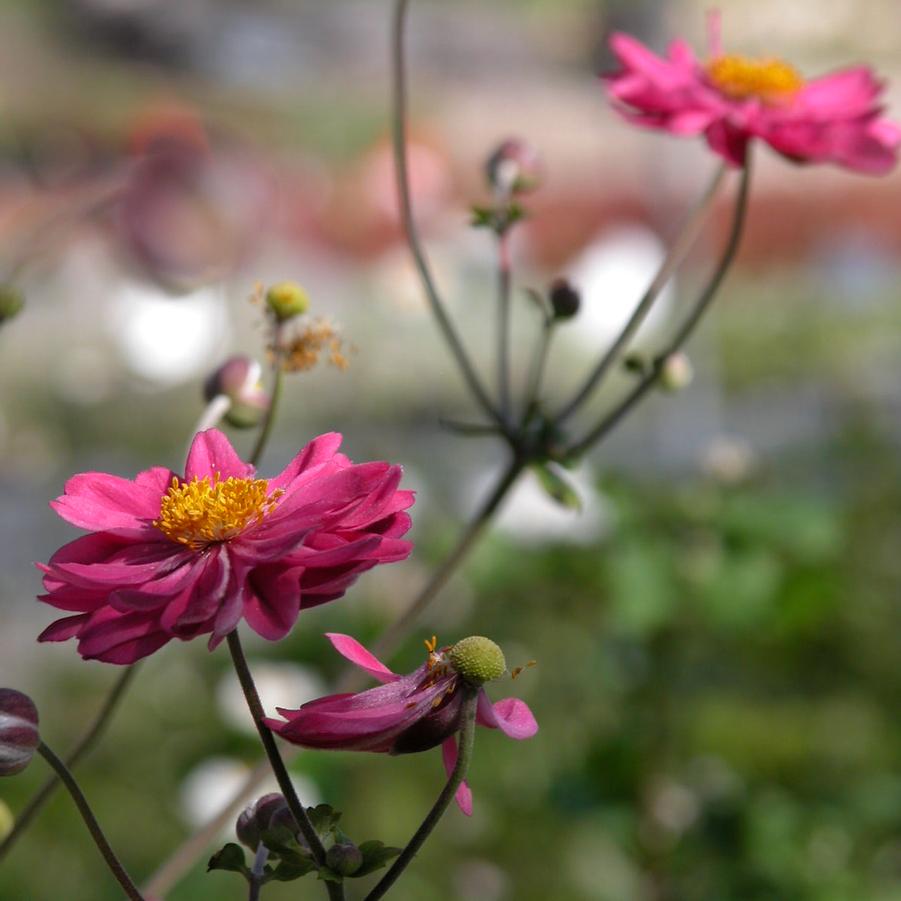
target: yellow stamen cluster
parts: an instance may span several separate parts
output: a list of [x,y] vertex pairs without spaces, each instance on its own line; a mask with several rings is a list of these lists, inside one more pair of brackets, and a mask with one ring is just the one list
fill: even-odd
[[757,59],[736,55],[723,55],[712,60],[707,66],[707,74],[713,84],[724,94],[732,99],[743,100],[755,98],[769,104],[775,104],[789,99],[804,86],[804,79],[797,70],[783,61],[776,59]]
[[217,473],[214,478],[205,477],[184,482],[173,476],[171,485],[161,502],[160,517],[152,523],[172,540],[198,550],[210,544],[234,538],[251,524],[259,521],[270,512],[283,492],[279,490],[268,495],[268,480],[231,478],[222,481]]
[[349,362],[344,350],[344,340],[334,326],[322,319],[316,319],[304,327],[286,342],[282,350],[282,364],[285,371],[292,372],[307,371],[316,366],[324,352],[328,354],[328,362],[343,371],[348,368]]

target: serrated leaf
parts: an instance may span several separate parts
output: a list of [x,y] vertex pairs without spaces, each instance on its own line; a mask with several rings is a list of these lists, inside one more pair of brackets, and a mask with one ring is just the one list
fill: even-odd
[[321,804],[311,808],[307,808],[307,813],[313,826],[320,838],[324,839],[333,834],[342,815],[341,811],[335,811],[329,804]]
[[555,467],[551,464],[536,464],[532,467],[542,487],[551,498],[563,507],[581,512],[582,508],[581,498],[571,483],[558,472],[559,467]]
[[384,845],[381,841],[371,840],[362,843],[358,846],[363,858],[363,862],[359,869],[353,874],[353,878],[363,876],[383,867],[392,859],[400,854],[402,849]]
[[242,847],[234,843],[228,843],[211,857],[208,862],[207,871],[220,870],[238,872],[249,880],[251,873],[245,862],[245,854]]
[[311,859],[311,854],[308,847],[285,826],[278,826],[262,831],[261,840],[272,855],[288,861]]

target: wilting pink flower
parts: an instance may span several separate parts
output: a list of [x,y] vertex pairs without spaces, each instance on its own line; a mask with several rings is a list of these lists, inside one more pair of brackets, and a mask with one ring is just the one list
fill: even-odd
[[187,640],[209,632],[212,649],[244,618],[250,627],[269,640],[281,639],[292,627],[300,610],[339,598],[360,573],[380,563],[404,559],[411,551],[410,543],[401,539],[411,525],[405,510],[413,503],[413,492],[398,489],[402,468],[383,462],[354,464],[338,451],[342,436],[332,433],[315,438],[275,479],[256,479],[254,467],[240,459],[223,433],[213,429],[197,434],[190,449],[183,478],[160,466],[141,473],[133,480],[96,472],[78,474],[67,482],[64,494],[51,504],[63,519],[91,532],[61,548],[42,569],[47,593],[38,599],[76,614],[56,621],[39,636],[40,641],[60,641],[76,637],[81,656],[126,665],[152,653],[173,638]]
[[628,35],[617,33],[611,39],[611,47],[623,68],[606,77],[610,93],[620,111],[630,122],[684,136],[704,135],[711,148],[734,165],[744,165],[749,140],[757,137],[794,162],[828,162],[869,174],[884,174],[895,164],[901,133],[899,126],[883,118],[879,97],[884,86],[865,65],[842,70],[807,81],[791,65],[776,58],[758,59],[722,53],[719,36],[719,17],[711,16],[710,58],[701,62],[688,45],[680,39],[672,42],[665,57],[660,57]]
[[[328,637],[338,652],[383,684],[378,687],[356,694],[337,694],[310,701],[297,710],[277,709],[286,720],[266,719],[267,726],[290,742],[309,748],[381,752],[398,754],[422,751],[441,745],[445,768],[449,776],[457,761],[456,734],[461,727],[462,699],[461,676],[450,661],[450,648],[437,649],[435,639],[429,644],[429,656],[424,664],[408,675],[395,674],[351,636],[329,633]],[[477,722],[489,728],[498,728],[511,738],[524,739],[533,736],[539,728],[527,704],[518,699],[508,698],[492,704],[483,688],[479,688]],[[462,811],[470,816],[472,810],[472,795],[465,781],[457,791],[456,800]]]

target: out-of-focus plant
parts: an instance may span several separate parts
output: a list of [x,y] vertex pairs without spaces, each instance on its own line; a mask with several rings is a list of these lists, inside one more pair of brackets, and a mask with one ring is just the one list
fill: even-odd
[[[332,901],[343,899],[350,881],[389,867],[365,898],[375,901],[393,889],[454,799],[466,814],[473,808],[468,782],[477,723],[519,739],[534,737],[539,725],[524,701],[511,697],[491,704],[483,686],[508,674],[505,656],[493,639],[477,634],[440,648],[432,637],[425,663],[407,675],[398,675],[349,635],[329,634],[337,650],[383,685],[358,692],[343,690],[280,712],[284,719],[267,718],[239,637],[240,622],[271,642],[288,637],[304,609],[340,599],[364,571],[407,557],[412,492],[400,488],[401,468],[384,462],[354,463],[338,452],[341,436],[331,432],[308,443],[278,476],[259,479],[256,469],[273,431],[287,373],[306,372],[324,357],[341,370],[348,365],[341,334],[329,323],[308,317],[310,300],[296,282],[281,282],[257,293],[266,323],[271,387],[263,391],[259,366],[244,357],[227,360],[208,380],[200,427],[191,444],[183,476],[158,466],[129,480],[97,472],[75,475],[53,505],[62,518],[88,532],[57,551],[43,569],[46,604],[68,612],[39,636],[46,641],[76,640],[81,657],[125,666],[98,717],[64,762],[40,739],[34,703],[14,689],[0,691],[0,775],[15,775],[39,752],[67,788],[114,877],[130,899],[161,897],[240,801],[236,800],[139,890],[112,850],[70,768],[100,735],[140,661],[171,641],[207,636],[210,652],[224,641],[267,761],[242,788],[242,798],[270,771],[281,793],[260,797],[237,819],[236,836],[254,854],[249,866],[242,846],[229,842],[209,860],[209,869],[240,873],[250,901],[260,898],[267,884],[316,874]],[[794,162],[826,162],[878,175],[894,165],[901,131],[882,117],[877,101],[881,86],[867,68],[848,70],[807,82],[787,63],[723,54],[715,16],[709,60],[702,62],[680,41],[662,59],[624,34],[611,39],[621,69],[605,79],[617,108],[633,123],[682,135],[701,135],[724,161],[622,330],[585,374],[577,390],[558,406],[544,395],[549,349],[559,327],[578,327],[579,286],[555,279],[547,289],[522,291],[537,313],[534,348],[525,384],[514,386],[510,349],[512,305],[518,296],[510,254],[511,235],[528,214],[527,197],[540,187],[544,167],[536,150],[516,139],[505,140],[489,155],[484,169],[491,201],[472,208],[472,225],[490,235],[497,255],[495,386],[488,388],[447,310],[416,227],[408,172],[404,35],[409,0],[396,0],[392,30],[394,154],[402,225],[426,298],[482,419],[448,426],[462,434],[499,436],[507,447],[506,468],[448,556],[375,645],[380,655],[390,654],[420,618],[470,551],[524,470],[534,470],[547,493],[565,507],[579,503],[565,471],[607,436],[655,387],[672,392],[688,387],[693,371],[683,348],[712,304],[738,252],[749,200],[751,142],[763,142]],[[754,543],[754,510],[722,502],[722,534],[740,536],[730,554],[701,539],[676,558],[652,542],[624,546],[603,574],[623,606],[610,609],[613,632],[643,632],[659,637],[658,678],[650,681],[659,720],[651,736],[665,754],[670,663],[664,639],[675,620],[671,598],[681,588],[712,608],[729,610],[720,595],[741,596],[741,615],[753,618],[780,571],[778,555]],[[404,755],[441,746],[448,779],[422,823],[402,849],[373,839],[357,843],[344,831],[343,816],[329,805],[305,806],[292,782],[275,735],[306,749],[362,750]],[[633,338],[698,236],[728,169],[739,170],[734,212],[713,272],[656,352],[642,357],[632,352]],[[194,172],[206,148],[166,147],[137,181],[140,202],[157,203]],[[621,398],[579,430],[571,424],[615,367],[624,369],[633,380]],[[246,462],[215,427],[221,419],[259,431]],[[54,780],[35,797],[0,849],[7,851],[52,791]],[[653,799],[634,814],[645,837],[661,826]],[[22,306],[10,284],[3,320],[12,318]],[[647,773],[643,789],[650,799],[658,797],[657,773]],[[706,527],[682,512],[703,540]]]

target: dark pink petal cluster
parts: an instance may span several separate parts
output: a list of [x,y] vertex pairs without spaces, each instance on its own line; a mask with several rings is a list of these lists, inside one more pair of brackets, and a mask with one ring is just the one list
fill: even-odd
[[[328,637],[338,652],[383,684],[360,693],[331,695],[307,703],[297,710],[277,709],[286,720],[267,719],[267,726],[290,742],[307,748],[380,752],[394,754],[418,752],[442,745],[443,761],[449,775],[457,761],[456,735],[459,730],[462,707],[461,677],[444,661],[446,649],[430,653],[428,661],[408,675],[395,674],[355,639],[347,635],[328,633]],[[539,730],[536,720],[525,702],[511,697],[492,704],[484,688],[479,688],[477,722],[482,726],[499,729],[509,737],[522,740],[532,736]],[[464,781],[455,797],[461,810],[469,816],[472,811],[472,794]]]
[[276,478],[257,481],[253,465],[242,462],[223,433],[213,429],[195,436],[182,478],[162,467],[142,472],[133,480],[93,471],[74,476],[66,484],[65,493],[50,505],[68,522],[91,532],[59,549],[42,569],[46,593],[38,599],[72,614],[51,624],[40,636],[41,641],[76,639],[83,658],[127,665],[156,651],[172,639],[188,640],[209,633],[211,649],[243,620],[260,635],[274,641],[290,631],[301,610],[341,597],[359,574],[379,564],[406,558],[412,545],[401,538],[411,526],[405,510],[413,504],[413,492],[398,489],[402,468],[383,462],[355,464],[338,452],[342,436],[328,433],[310,442]]
[[622,68],[606,77],[608,89],[618,109],[630,122],[684,136],[704,135],[711,149],[734,165],[743,166],[750,140],[759,138],[785,157],[800,163],[831,163],[863,173],[882,174],[894,167],[901,142],[901,127],[884,118],[880,97],[884,86],[866,66],[845,69],[812,80],[804,80],[790,66],[777,60],[755,60],[723,54],[720,49],[716,19],[711,59],[702,63],[683,40],[672,41],[665,56],[660,57],[632,37],[617,32],[611,39],[611,47]]

